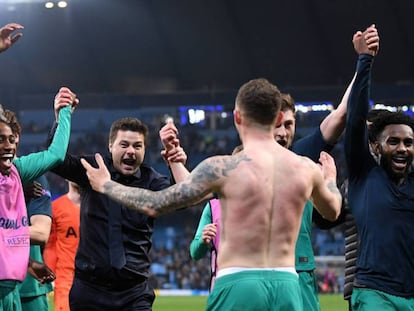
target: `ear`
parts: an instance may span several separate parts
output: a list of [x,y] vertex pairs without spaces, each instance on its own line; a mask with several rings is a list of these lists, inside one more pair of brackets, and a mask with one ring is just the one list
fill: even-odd
[[236,109],[233,111],[234,119],[235,124],[239,124],[237,125],[241,124],[241,114],[239,110]]
[[112,152],[112,143],[109,143],[108,145],[108,149],[111,154]]
[[381,147],[379,142],[377,141],[370,143],[372,150],[373,151],[376,156],[377,154],[377,156],[381,154]]
[[276,119],[275,127],[279,127],[281,125],[283,118],[283,113],[284,112],[280,111],[277,116]]

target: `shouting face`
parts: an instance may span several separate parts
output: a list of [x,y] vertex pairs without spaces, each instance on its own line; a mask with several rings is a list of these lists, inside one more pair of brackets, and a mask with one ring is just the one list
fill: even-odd
[[126,130],[128,131],[119,130],[113,142],[109,144],[109,150],[112,155],[113,163],[114,166],[117,171],[124,175],[131,175],[135,174],[138,170],[143,161],[145,153],[145,145],[144,136],[142,133]]

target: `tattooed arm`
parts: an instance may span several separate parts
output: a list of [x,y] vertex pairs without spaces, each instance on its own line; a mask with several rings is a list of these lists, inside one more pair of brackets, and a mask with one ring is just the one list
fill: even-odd
[[207,194],[215,190],[219,183],[221,177],[226,170],[225,163],[227,162],[220,159],[224,157],[214,157],[206,160],[199,164],[187,178],[182,182],[161,191],[152,191],[145,189],[125,186],[115,182],[110,179],[110,175],[101,156],[96,154],[96,160],[98,164],[98,168],[93,168],[86,160],[81,159],[82,164],[85,168],[92,187],[95,191],[100,192],[131,209],[141,212],[153,217],[187,206],[191,206],[197,202]]
[[336,168],[334,160],[327,152],[321,152],[319,161],[320,163],[320,169],[310,161],[310,163],[314,168],[314,184],[311,199],[320,214],[326,219],[330,221],[335,221],[338,217],[340,213],[342,202],[342,197],[336,183]]

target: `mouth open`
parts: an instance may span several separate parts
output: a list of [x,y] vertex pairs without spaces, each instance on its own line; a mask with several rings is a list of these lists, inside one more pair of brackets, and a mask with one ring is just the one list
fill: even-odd
[[122,166],[125,168],[123,169],[129,170],[133,170],[136,166],[136,159],[123,159],[122,162]]
[[9,172],[12,166],[12,162],[14,158],[14,155],[10,153],[8,154],[3,154],[0,158],[0,171],[3,172]]
[[396,170],[401,171],[406,169],[408,165],[408,159],[405,157],[393,157],[392,160],[392,165]]
[[277,143],[284,147],[287,145],[287,141],[282,139],[281,139],[277,141]]

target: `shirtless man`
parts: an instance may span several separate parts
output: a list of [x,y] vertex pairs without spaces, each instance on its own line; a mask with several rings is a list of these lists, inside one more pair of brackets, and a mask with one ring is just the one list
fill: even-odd
[[202,161],[184,181],[161,191],[156,192],[124,186],[112,181],[100,154],[96,155],[98,168],[93,167],[83,159],[83,163],[93,188],[132,209],[154,216],[186,206],[190,206],[211,192],[217,193],[221,202],[221,220],[219,270],[214,289],[210,295],[207,304],[207,310],[302,310],[302,306],[298,278],[295,268],[295,245],[306,200],[311,198],[319,212],[327,219],[333,221],[338,217],[342,201],[336,182],[336,170],[334,161],[328,154],[322,153],[320,158],[321,168],[309,159],[294,154],[274,141],[273,130],[280,117],[281,94],[278,88],[264,79],[256,79],[248,82],[241,87],[237,95],[234,112],[234,122],[245,150],[233,156],[215,156]]

